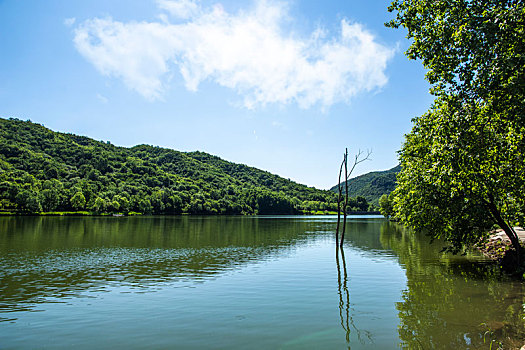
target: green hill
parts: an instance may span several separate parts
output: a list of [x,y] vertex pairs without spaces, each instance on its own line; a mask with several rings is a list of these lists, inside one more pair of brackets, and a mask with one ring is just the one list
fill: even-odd
[[131,212],[162,214],[289,214],[322,210],[336,210],[334,192],[311,188],[255,168],[226,161],[218,157],[201,152],[183,152],[146,145],[139,145],[131,148],[119,147],[82,136],[52,131],[41,125],[27,121],[0,118],[0,211],[16,212],[85,211],[100,213]]
[[[391,169],[384,171],[376,171],[361,175],[351,179],[348,182],[348,187],[349,195],[352,197],[362,196],[370,203],[378,207],[379,198],[384,194],[388,194],[393,191],[396,185],[396,175],[401,169],[399,165]],[[336,185],[329,190],[337,193],[339,187]],[[345,193],[345,188],[344,183],[341,185],[343,188],[343,193]]]

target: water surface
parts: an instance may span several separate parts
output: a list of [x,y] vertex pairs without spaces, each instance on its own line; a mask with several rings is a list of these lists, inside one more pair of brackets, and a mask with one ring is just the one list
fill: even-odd
[[379,218],[354,217],[349,219],[344,249],[336,252],[334,238],[336,217],[204,217],[183,216],[175,217],[0,217],[0,348],[183,348],[338,349],[445,348],[466,349],[489,348],[490,343],[520,346],[524,344],[524,289],[522,284],[503,277],[479,256],[453,257],[440,253],[441,246]]

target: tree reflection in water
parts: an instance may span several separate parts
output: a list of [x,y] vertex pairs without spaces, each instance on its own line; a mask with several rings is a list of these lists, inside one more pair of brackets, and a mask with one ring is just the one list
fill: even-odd
[[384,248],[393,250],[406,270],[407,288],[403,293],[401,302],[397,303],[400,325],[398,329],[402,347],[410,349],[469,349],[488,348],[492,345],[493,349],[502,344],[504,348],[519,348],[524,345],[525,333],[525,313],[523,309],[525,302],[525,289],[523,283],[508,278],[502,275],[495,265],[490,264],[477,254],[470,253],[466,256],[455,256],[443,253],[439,242],[430,243],[428,238],[423,235],[408,231],[395,223],[385,223],[381,229],[381,242]]
[[352,330],[355,331],[358,341],[362,344],[366,343],[362,336],[364,335],[371,343],[372,339],[371,332],[365,330],[361,330],[357,328],[351,314],[353,310],[351,306],[350,295],[348,284],[348,276],[345,257],[343,248],[336,245],[336,262],[338,273],[338,284],[339,306],[340,323],[345,333],[346,341],[348,345],[348,349],[350,349],[350,337]]

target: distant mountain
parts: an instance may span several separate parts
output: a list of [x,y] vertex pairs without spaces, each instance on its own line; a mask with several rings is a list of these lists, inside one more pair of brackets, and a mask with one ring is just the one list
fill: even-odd
[[332,210],[336,210],[335,195],[330,191],[316,189],[246,165],[233,163],[203,152],[184,152],[141,144],[130,148],[113,146],[110,142],[97,141],[87,137],[52,131],[39,124],[21,120],[0,118],[0,211],[31,213],[57,211],[85,211],[99,213],[135,212],[153,214],[288,214]]
[[[348,187],[349,195],[352,197],[362,196],[370,203],[377,206],[379,205],[379,198],[384,194],[388,194],[393,191],[396,185],[396,176],[402,168],[399,165],[391,169],[384,171],[376,171],[361,175],[351,179],[348,182]],[[338,186],[336,185],[329,190],[338,193]],[[344,183],[341,184],[344,194],[345,192],[345,188]]]

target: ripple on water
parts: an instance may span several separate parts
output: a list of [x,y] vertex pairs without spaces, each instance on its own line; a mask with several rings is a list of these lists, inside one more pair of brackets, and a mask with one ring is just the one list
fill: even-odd
[[[151,292],[157,290],[161,284],[171,283],[176,287],[190,287],[196,283],[202,283],[221,274],[243,265],[254,259],[262,260],[278,251],[269,247],[242,247],[163,249],[115,247],[117,248],[100,248],[57,250],[48,251],[40,255],[32,255],[28,253],[17,255],[10,254],[0,258],[0,263],[3,267],[0,271],[0,294],[2,298],[0,305],[0,312],[26,311],[34,309],[36,304],[53,301],[60,302],[69,297],[81,297],[87,293],[109,291],[116,287],[129,287],[128,292]],[[12,319],[3,317],[0,322]],[[284,254],[281,249],[278,254]]]

